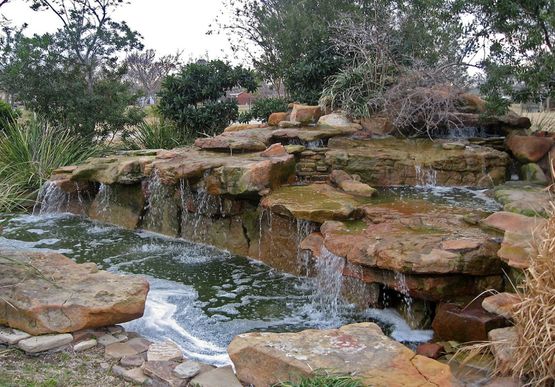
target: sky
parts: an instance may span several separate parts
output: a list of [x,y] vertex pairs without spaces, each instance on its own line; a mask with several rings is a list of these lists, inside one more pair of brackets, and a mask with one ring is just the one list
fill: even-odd
[[[178,50],[183,51],[182,58],[186,60],[210,57],[210,59],[226,58],[236,63],[225,36],[216,34],[208,36],[206,33],[218,15],[224,13],[224,0],[203,0],[199,1],[183,0],[132,0],[130,4],[124,5],[114,13],[113,19],[120,21],[125,20],[130,27],[142,35],[145,48],[152,48],[161,54],[173,54]],[[55,31],[60,25],[59,20],[50,12],[36,12],[31,10],[26,2],[22,0],[11,0],[0,8],[2,14],[15,25],[28,24],[28,33],[42,33]]]

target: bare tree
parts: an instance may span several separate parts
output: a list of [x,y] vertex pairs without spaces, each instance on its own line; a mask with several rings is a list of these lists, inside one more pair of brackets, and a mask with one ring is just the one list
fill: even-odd
[[139,90],[143,93],[145,97],[155,99],[156,94],[160,89],[163,79],[180,66],[181,62],[181,51],[175,54],[167,55],[156,58],[156,53],[152,48],[143,52],[134,52],[127,56],[126,60],[127,70],[127,77],[135,86]]

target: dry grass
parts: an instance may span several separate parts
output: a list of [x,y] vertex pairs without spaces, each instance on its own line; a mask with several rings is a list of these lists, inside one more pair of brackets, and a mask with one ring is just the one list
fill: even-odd
[[532,124],[530,129],[534,132],[541,131],[551,132],[555,132],[555,111],[531,112],[527,112],[522,109],[521,105],[513,105],[510,109],[519,114],[529,118]]
[[544,228],[538,232],[536,243],[538,255],[532,259],[529,269],[524,272],[524,280],[521,291],[523,300],[516,306],[514,318],[519,340],[515,358],[515,363],[512,369],[515,374],[529,381],[530,385],[555,385],[555,379],[555,205],[552,214]]
[[551,387],[555,386],[555,204],[552,203],[551,216],[544,227],[536,231],[534,243],[537,254],[531,257],[529,268],[524,271],[524,278],[522,284],[516,289],[522,301],[515,306],[514,313],[514,325],[517,331],[518,343],[493,342],[477,343],[460,349],[466,356],[467,361],[492,350],[495,345],[512,345],[514,349],[514,355],[513,362],[507,370],[503,364],[492,364],[494,374],[504,374],[508,371],[525,382],[527,386],[542,386]]

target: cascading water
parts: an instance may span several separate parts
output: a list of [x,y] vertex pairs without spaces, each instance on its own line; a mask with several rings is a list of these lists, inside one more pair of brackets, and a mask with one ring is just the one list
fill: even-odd
[[113,193],[112,187],[109,185],[101,183],[97,195],[97,204],[98,202],[97,210],[98,214],[105,216],[111,215],[111,210],[110,204]]
[[406,317],[413,322],[415,321],[413,310],[413,300],[410,294],[405,275],[399,272],[395,272],[395,278],[394,276],[395,281],[396,289],[399,293],[406,312]]
[[297,256],[297,263],[302,270],[301,271],[305,275],[309,275],[309,262],[310,254],[307,252],[303,252],[300,247],[301,246],[301,242],[313,232],[319,228],[313,223],[305,220],[297,219],[296,222],[296,234]]
[[343,284],[343,270],[345,266],[345,259],[332,253],[323,246],[320,257],[317,258],[314,267],[315,271],[315,275],[312,279],[313,283],[312,308],[318,313],[322,315],[322,320],[332,324],[337,324],[338,320],[341,320],[340,313],[340,308],[343,303],[341,292]]
[[223,213],[223,203],[221,197],[217,195],[212,195],[207,192],[205,188],[201,186],[197,187],[195,192],[191,187],[188,181],[180,180],[180,193],[182,209],[182,229],[192,228],[192,236],[196,238],[200,236],[199,233],[200,227],[204,217],[209,217],[214,215]]
[[[33,208],[33,215],[41,215],[64,212],[68,211],[71,198],[69,193],[67,193],[60,188],[59,185],[51,181],[47,181],[40,189],[36,202]],[[82,205],[83,201],[80,192],[76,184],[77,199]]]
[[155,229],[160,229],[162,225],[164,217],[164,202],[170,197],[167,187],[163,185],[157,170],[156,169],[149,179],[147,188],[148,194],[148,200],[146,208],[148,212],[149,226]]
[[415,165],[416,185],[424,187],[433,187],[437,185],[437,171],[431,168],[424,168],[420,165]]

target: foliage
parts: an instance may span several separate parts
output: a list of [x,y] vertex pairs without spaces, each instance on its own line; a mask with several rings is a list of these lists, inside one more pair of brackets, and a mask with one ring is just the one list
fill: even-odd
[[148,98],[155,98],[160,89],[163,79],[180,65],[180,58],[181,54],[179,52],[172,55],[166,55],[156,58],[156,52],[151,49],[141,52],[137,51],[128,55],[125,61],[127,68],[126,78],[130,80],[138,91]]
[[111,18],[111,14],[122,2],[118,0],[91,1],[87,0],[31,1],[34,10],[47,10],[57,17],[62,26],[53,34],[25,36],[24,29],[16,30],[6,27],[0,41],[0,87],[26,106],[52,122],[65,127],[90,139],[97,135],[104,136],[121,130],[127,125],[135,123],[139,117],[137,110],[131,110],[127,107],[134,103],[136,98],[129,85],[122,80],[126,68],[117,66],[117,57],[120,53],[133,49],[140,48],[139,35],[131,30],[124,22],[120,23]]
[[267,122],[270,115],[275,112],[287,112],[289,103],[287,99],[281,98],[261,98],[255,100],[252,104],[250,110],[246,116],[242,120],[240,117],[240,122],[245,122],[245,118],[248,118],[247,122],[253,119],[259,120],[263,122]]
[[190,142],[188,138],[184,136],[184,134],[176,128],[175,124],[162,120],[153,120],[150,122],[144,121],[138,125],[125,137],[124,141],[126,145],[132,148],[147,149],[171,149]]
[[491,107],[498,111],[502,111],[508,108],[506,101],[509,97],[518,102],[530,100],[543,101],[549,96],[555,97],[555,0],[500,0],[493,2],[486,0],[461,1],[461,9],[473,16],[472,34],[480,40],[490,53],[480,65],[485,70],[487,78],[481,89],[488,97]]
[[[415,20],[409,16],[415,14],[412,9],[405,15],[406,9],[392,4],[375,9],[373,18],[365,17],[361,19],[345,18],[339,19],[333,27],[334,33],[333,42],[337,49],[345,55],[347,64],[338,74],[331,77],[320,99],[320,104],[331,109],[341,108],[354,117],[368,117],[375,114],[385,115],[398,130],[406,130],[404,134],[421,134],[425,132],[430,135],[434,132],[447,126],[457,126],[451,114],[455,107],[459,89],[452,85],[463,85],[465,80],[459,65],[464,55],[451,46],[451,41],[444,48],[442,36],[455,36],[459,28],[456,21],[440,28],[439,39],[435,46],[422,47],[410,45],[405,38],[407,31],[416,31]],[[419,50],[425,49],[437,62],[430,62],[428,57],[422,59]],[[398,22],[406,20],[408,26]]]
[[361,380],[348,375],[331,375],[324,373],[316,373],[316,375],[311,376],[307,377],[303,377],[300,381],[296,382],[283,382],[276,385],[275,387],[361,387],[365,385]]
[[[236,52],[242,51],[248,55],[265,80],[270,81],[278,92],[285,86],[292,99],[306,103],[316,103],[327,78],[338,71],[342,63],[342,59],[330,44],[330,33],[329,26],[339,14],[355,12],[366,0],[323,0],[319,1],[299,0],[280,0],[268,1],[248,0],[236,1],[230,0],[227,5],[233,12],[232,22],[220,24],[221,30],[228,32],[231,46]],[[253,45],[257,50],[252,50]]]
[[13,109],[10,104],[0,99],[0,130],[9,125],[13,124],[20,115],[19,111]]
[[17,123],[7,126],[4,132],[0,134],[0,190],[0,197],[5,196],[9,199],[1,203],[6,211],[17,207],[32,204],[32,200],[42,185],[50,176],[55,169],[64,166],[79,163],[95,154],[96,148],[88,143],[86,139],[78,137],[67,130],[52,126],[34,119],[23,124]]
[[239,66],[233,67],[223,61],[215,60],[216,61],[193,63],[187,64],[179,73],[169,76],[163,81],[161,90],[159,94],[160,99],[158,109],[163,117],[175,121],[187,136],[198,136],[199,134],[212,135],[219,133],[233,121],[238,118],[238,107],[235,101],[222,100],[226,92],[235,87],[241,87],[253,92],[257,86],[253,72]]

